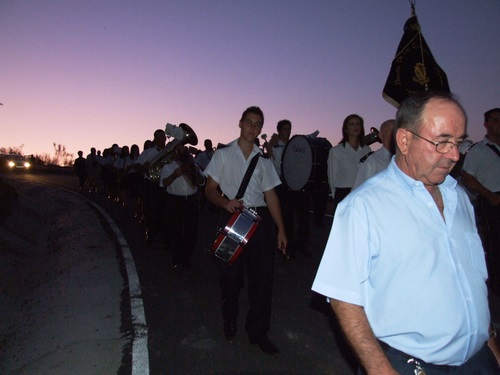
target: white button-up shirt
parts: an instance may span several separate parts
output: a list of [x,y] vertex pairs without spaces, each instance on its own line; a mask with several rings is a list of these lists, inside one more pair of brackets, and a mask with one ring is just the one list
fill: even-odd
[[345,146],[340,144],[330,149],[327,163],[328,167],[327,170],[329,186],[334,197],[336,188],[352,188],[355,181],[356,176],[360,159],[371,151],[370,147],[366,146],[361,146],[355,151],[350,144],[346,142]]
[[388,167],[348,195],[338,206],[330,234],[312,289],[325,296],[363,307],[375,336],[395,348],[428,363],[448,365],[461,365],[481,349],[488,339],[488,328],[490,321],[486,283],[487,275],[484,253],[476,227],[473,209],[465,192],[450,175],[439,187],[444,201],[444,220],[431,196],[422,183],[409,177],[398,168],[393,158]]
[[[234,199],[238,191],[247,169],[254,155],[260,152],[259,148],[254,145],[251,155],[246,160],[236,140],[227,147],[217,150],[211,160],[204,172],[205,176],[210,176],[214,181],[218,183],[221,190],[229,199]],[[275,170],[271,160],[259,157],[258,161],[242,200],[245,207],[257,207],[266,206],[263,193],[272,189],[280,184],[281,182]]]

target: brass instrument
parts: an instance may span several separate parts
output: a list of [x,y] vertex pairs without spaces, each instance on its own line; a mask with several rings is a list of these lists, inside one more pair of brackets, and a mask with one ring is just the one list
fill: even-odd
[[381,140],[378,135],[379,134],[379,130],[374,127],[371,127],[370,131],[371,132],[364,136],[364,144],[368,146],[376,142],[382,143],[381,142]]
[[184,145],[186,144],[197,145],[198,141],[196,134],[187,124],[181,123],[178,127],[174,125],[167,123],[165,131],[167,136],[173,136],[175,139],[167,144],[151,161],[148,171],[150,181],[157,183],[160,179],[162,169],[164,165],[172,162],[174,158],[174,154],[173,152],[176,146],[180,144]]

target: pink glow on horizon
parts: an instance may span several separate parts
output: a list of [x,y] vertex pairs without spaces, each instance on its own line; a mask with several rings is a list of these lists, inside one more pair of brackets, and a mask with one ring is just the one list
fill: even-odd
[[[279,119],[288,118],[293,122],[292,134],[308,134],[317,130],[333,144],[340,140],[342,120],[350,113],[357,113],[365,119],[366,131],[394,115],[395,109],[382,99],[381,93],[406,20],[410,14],[409,2],[384,0],[375,2],[356,0],[347,2],[318,0],[314,2],[268,1],[243,2],[226,0],[190,2],[178,1],[80,1],[41,0],[36,2],[10,1],[0,3],[0,28],[2,38],[0,53],[0,147],[24,145],[25,154],[53,153],[52,143],[62,144],[73,154],[82,149],[86,156],[91,146],[101,150],[116,142],[120,145],[142,144],[159,128],[164,129],[166,123],[187,123],[196,131],[201,149],[205,138],[211,138],[214,144],[228,142],[238,137],[238,120],[243,110],[250,105],[260,105],[266,117],[263,132],[271,136]],[[417,2],[416,9],[423,33],[436,59],[447,74],[451,89],[457,95],[468,113],[470,139],[480,140],[484,134],[482,114],[488,109],[499,106],[498,93],[500,50],[500,29],[496,26],[500,10],[499,1],[461,2],[442,0]]]

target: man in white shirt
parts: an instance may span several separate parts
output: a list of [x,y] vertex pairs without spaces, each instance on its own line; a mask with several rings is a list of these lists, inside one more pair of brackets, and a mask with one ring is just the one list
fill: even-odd
[[226,147],[217,150],[204,172],[207,177],[206,196],[215,205],[223,209],[219,226],[225,226],[231,216],[242,205],[255,210],[262,219],[254,233],[246,245],[241,256],[231,266],[218,260],[219,278],[222,300],[222,312],[224,323],[224,335],[228,341],[234,340],[237,328],[236,323],[239,310],[238,302],[240,291],[243,286],[245,273],[248,280],[247,286],[249,309],[247,314],[245,327],[251,344],[257,345],[266,354],[274,355],[279,352],[277,348],[269,339],[267,334],[270,329],[273,281],[274,260],[276,249],[280,249],[286,255],[287,239],[281,213],[280,203],[274,189],[281,182],[270,160],[259,156],[257,163],[241,200],[235,199],[247,169],[253,157],[262,153],[253,141],[260,135],[264,122],[264,116],[260,107],[249,107],[243,113],[239,122],[240,134],[239,138]]
[[387,167],[394,153],[393,131],[394,127],[394,120],[390,119],[382,123],[378,136],[382,143],[382,147],[376,151],[368,154],[361,158],[353,188],[354,189],[360,185],[365,181]]
[[195,160],[196,164],[202,169],[200,170],[204,170],[209,163],[214,153],[212,141],[209,139],[205,139],[204,144],[205,150],[200,152],[196,157]]
[[282,175],[281,163],[284,150],[290,139],[292,128],[291,120],[283,119],[277,122],[276,128],[277,132],[272,135],[270,140],[267,145],[267,152],[283,184],[276,187],[275,190],[279,198],[282,209],[284,223],[289,242],[287,253],[288,255],[287,259],[292,259],[296,257],[297,253],[301,253],[305,255],[311,255],[306,245],[309,232],[308,209],[308,195],[304,190],[296,191],[292,190],[286,183]]
[[467,152],[462,169],[462,183],[478,196],[475,206],[478,217],[480,232],[486,253],[490,278],[489,283],[493,292],[500,297],[500,108],[494,108],[484,114],[484,123],[487,133],[483,140],[474,146]]
[[448,94],[440,94],[424,91],[410,96],[403,101],[396,114],[396,155],[387,168],[355,190],[339,204],[325,251],[312,288],[320,294],[327,296],[344,332],[366,374],[481,374],[485,375],[498,373],[498,364],[494,354],[500,355],[494,339],[489,335],[490,317],[486,284],[487,274],[483,251],[475,223],[473,209],[465,192],[449,174],[459,157],[458,147],[466,135],[466,115],[459,103]]
[[[174,149],[172,162],[164,165],[161,172],[160,182],[160,186],[166,189],[166,205],[165,212],[164,229],[166,233],[166,246],[171,255],[173,266],[188,266],[196,245],[197,240],[199,216],[199,204],[197,195],[198,187],[204,185],[204,178],[199,166],[197,166],[189,152],[188,148],[179,143]],[[182,127],[182,123],[178,126]]]
[[158,235],[159,235],[163,220],[164,210],[164,190],[159,186],[159,182],[151,182],[148,172],[150,165],[150,163],[165,146],[166,140],[165,130],[159,129],[154,132],[153,147],[144,150],[139,156],[134,167],[144,173],[143,205],[146,228],[146,244],[151,246]]

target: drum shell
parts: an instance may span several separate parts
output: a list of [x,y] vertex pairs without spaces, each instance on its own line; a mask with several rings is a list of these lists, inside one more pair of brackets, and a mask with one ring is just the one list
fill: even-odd
[[253,235],[258,225],[262,219],[256,212],[243,206],[241,206],[230,218],[225,227],[219,229],[216,239],[209,250],[214,255],[219,259],[230,265],[234,263],[239,257],[244,249],[245,246]]
[[281,161],[281,169],[283,180],[286,186],[292,190],[298,191],[303,190],[313,190],[323,183],[327,183],[327,163],[329,152],[332,147],[331,143],[325,138],[318,137],[314,138],[310,138],[302,135],[295,135],[289,140],[284,149]]

